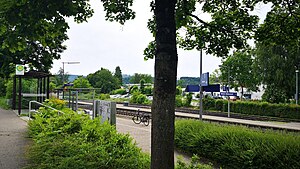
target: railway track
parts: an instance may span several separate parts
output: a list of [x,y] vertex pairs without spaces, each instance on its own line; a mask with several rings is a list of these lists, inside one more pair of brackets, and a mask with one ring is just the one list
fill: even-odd
[[[231,118],[227,118],[227,113],[215,112],[204,112],[204,116],[203,120],[211,122],[224,123],[243,125],[250,127],[266,129],[280,130],[284,130],[296,132],[300,132],[300,122],[291,122],[287,120],[283,119],[279,119],[270,117],[263,117],[244,115],[231,113]],[[122,104],[117,104],[117,114],[128,116],[133,116],[137,112],[138,108],[140,112],[151,115],[151,111],[150,106],[133,105],[125,106]],[[199,118],[198,113],[199,115],[199,110],[183,109],[177,109],[175,114],[177,118],[190,118],[195,119]],[[84,101],[85,102],[79,102],[78,107],[85,109],[93,110],[92,102],[88,102]]]

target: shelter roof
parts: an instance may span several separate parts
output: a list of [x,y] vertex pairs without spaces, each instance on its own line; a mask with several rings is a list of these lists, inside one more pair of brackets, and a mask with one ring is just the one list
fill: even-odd
[[25,74],[20,76],[22,77],[27,78],[42,78],[46,77],[53,76],[52,74],[40,71],[31,70],[30,71],[23,73]]

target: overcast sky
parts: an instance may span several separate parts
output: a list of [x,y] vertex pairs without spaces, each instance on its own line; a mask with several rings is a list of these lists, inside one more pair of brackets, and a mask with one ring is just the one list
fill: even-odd
[[[151,0],[139,0],[134,2],[134,9],[136,13],[136,19],[129,21],[123,26],[115,22],[105,21],[105,14],[102,5],[99,0],[91,0],[91,5],[95,12],[92,18],[88,19],[88,23],[75,24],[72,19],[69,19],[69,24],[70,28],[68,32],[69,40],[64,43],[67,47],[60,60],[55,60],[51,71],[53,74],[57,73],[63,62],[73,61],[80,62],[80,64],[65,64],[65,72],[78,75],[87,75],[100,69],[101,67],[106,68],[113,72],[116,66],[120,66],[123,74],[128,74],[141,73],[154,75],[154,60],[144,61],[143,51],[148,44],[153,39],[147,28],[147,21],[151,18],[152,14],[149,5]],[[199,77],[199,51],[183,51],[182,49],[178,49],[178,78],[184,76]],[[214,56],[207,55],[203,51],[203,72],[213,72],[221,63],[221,59]],[[255,11],[261,16],[265,16],[265,10],[260,7]]]

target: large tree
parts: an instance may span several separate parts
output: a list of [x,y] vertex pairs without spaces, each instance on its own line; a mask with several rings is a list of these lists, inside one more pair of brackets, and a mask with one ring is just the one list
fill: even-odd
[[88,75],[87,78],[90,84],[95,88],[100,88],[100,92],[103,93],[109,93],[114,90],[120,88],[119,82],[117,78],[113,76],[113,74],[107,69],[101,68],[101,69],[95,72]]
[[258,79],[265,89],[264,95],[263,99],[269,102],[277,103],[286,101],[289,99],[294,98],[295,90],[295,71],[298,67],[300,62],[298,58],[300,53],[295,53],[291,50],[286,49],[286,47],[282,45],[274,45],[258,43],[256,44],[255,59],[255,68]]
[[86,80],[88,79],[82,76],[79,76],[79,77],[75,79],[73,83],[75,85],[72,87],[77,88],[91,88],[92,87],[88,80]]
[[[234,48],[239,49],[245,46],[247,38],[250,38],[255,30],[258,18],[249,14],[249,13],[260,0],[214,0],[210,1],[194,0],[153,0],[150,5],[154,11],[154,17],[149,23],[149,27],[155,38],[144,54],[155,56],[155,62],[154,97],[152,107],[152,114],[153,122],[152,126],[151,169],[158,169],[174,168],[174,117],[177,65],[176,36],[176,30],[183,28],[183,35],[179,41],[182,47],[186,49],[198,49],[205,48],[207,52],[221,57],[225,57],[230,49]],[[8,5],[4,11],[8,11],[4,18],[1,12],[1,31],[10,36],[0,36],[5,38],[7,43],[13,47],[7,47],[6,43],[2,43],[6,48],[17,49],[23,49],[33,42],[33,51],[43,51],[39,47],[43,45],[44,40],[48,33],[35,37],[40,34],[21,36],[26,38],[19,38],[19,34],[23,35],[27,32],[31,33],[49,29],[53,31],[56,39],[66,39],[65,31],[67,27],[64,17],[73,16],[78,19],[85,19],[90,16],[91,12],[86,0],[73,1],[69,0],[42,1],[36,0],[24,0],[22,1],[13,1],[13,6]],[[126,20],[135,18],[135,14],[131,7],[134,0],[102,0],[107,20],[115,20],[123,24]],[[296,6],[295,10],[289,10],[291,14],[299,13],[299,2],[291,0],[264,0],[264,2],[272,2],[276,8],[284,5],[292,8]],[[200,10],[210,15],[212,20],[205,20],[202,16],[198,15]],[[21,44],[15,42],[11,43],[10,39],[17,39]],[[9,0],[0,0],[0,2],[9,2]],[[29,21],[34,24],[25,24]],[[11,52],[9,49],[4,52]],[[299,26],[296,27],[299,32]],[[27,26],[31,26],[29,30]],[[44,51],[48,51],[48,47]]]
[[[152,107],[151,154],[151,168],[155,169],[159,168],[163,169],[174,168],[174,126],[175,104],[176,81],[177,75],[177,65],[178,59],[176,45],[176,31],[180,28],[184,27],[185,33],[184,37],[180,38],[181,46],[187,49],[197,49],[206,48],[208,53],[215,54],[219,56],[227,56],[228,51],[232,48],[238,49],[245,47],[247,38],[251,37],[253,28],[254,30],[259,17],[251,16],[248,12],[253,9],[255,2],[244,0],[244,4],[237,0],[213,1],[181,0],[156,0],[151,2],[151,6],[154,11],[154,18],[148,22],[148,27],[156,39],[149,44],[148,48],[144,52],[147,58],[155,58],[154,97]],[[118,1],[114,0],[102,0],[107,11],[107,19],[123,21],[124,16],[130,16],[131,11],[128,7],[132,4],[132,0],[129,1],[125,0]],[[197,15],[196,7],[200,10],[211,14],[212,19],[209,23]]]
[[145,83],[152,83],[153,81],[153,77],[149,74],[144,74],[136,73],[132,76],[131,77],[129,81],[131,82],[129,83],[136,84],[140,83],[141,80],[144,79]]
[[229,84],[231,88],[235,88],[236,90],[241,89],[241,96],[243,96],[244,92],[244,88],[245,88],[249,91],[256,91],[257,89],[258,81],[255,75],[256,75],[254,71],[254,65],[252,57],[250,53],[246,52],[234,52],[234,53],[224,60],[220,69],[221,73],[220,79],[227,84],[229,83]]
[[118,65],[115,69],[114,76],[119,80],[119,84],[122,85],[123,84],[122,79],[122,72],[119,66]]
[[263,97],[266,101],[273,102],[285,102],[294,97],[295,91],[295,70],[300,68],[300,6],[300,2],[295,0],[290,0],[276,1],[272,1],[273,7],[267,16],[263,24],[260,25],[255,36],[256,40],[255,64],[258,76],[265,89],[266,89]]
[[39,70],[48,72],[52,64],[54,59],[59,59],[62,51],[67,48],[62,43],[69,38],[66,33],[69,27],[66,21],[66,17],[74,16],[75,21],[80,22],[86,21],[86,19],[92,15],[93,11],[88,3],[88,0],[79,0],[75,1],[67,0],[24,0],[20,1],[4,0],[0,0],[0,55],[1,61],[0,68],[1,72],[0,76],[4,76],[10,73],[14,69],[9,69],[9,63],[18,64],[32,64],[33,68]]

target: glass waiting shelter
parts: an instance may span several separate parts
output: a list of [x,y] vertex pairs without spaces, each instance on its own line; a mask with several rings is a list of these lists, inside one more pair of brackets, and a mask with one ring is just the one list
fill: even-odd
[[[27,103],[26,99],[27,101],[31,99],[35,100],[39,102],[43,102],[45,99],[49,99],[49,95],[50,91],[49,87],[50,79],[51,74],[43,72],[31,70],[29,71],[24,73],[24,75],[15,75],[13,79],[12,107],[14,111],[17,108],[19,116],[21,114],[22,104],[23,102],[23,104]],[[22,85],[22,79],[24,82],[24,79],[30,79],[30,83],[25,86]],[[25,90],[25,87],[30,88],[30,90]],[[24,104],[23,107],[25,106]]]

